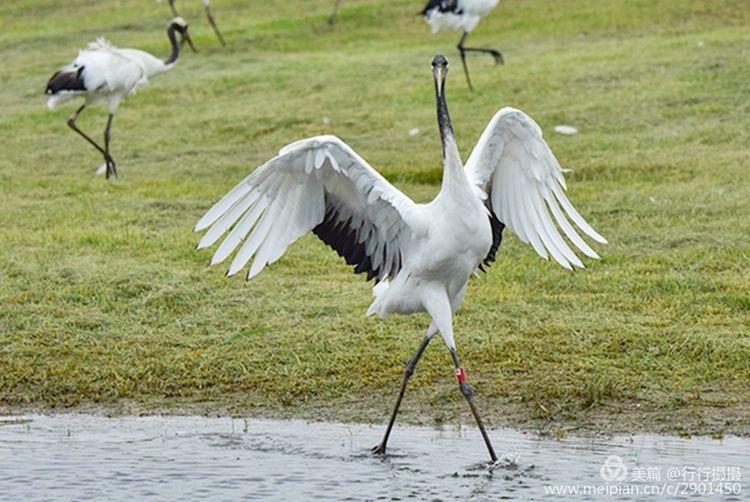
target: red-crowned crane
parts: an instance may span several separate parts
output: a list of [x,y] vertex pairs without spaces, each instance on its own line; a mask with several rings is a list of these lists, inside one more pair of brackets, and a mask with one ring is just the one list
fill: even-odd
[[[176,17],[167,24],[167,34],[172,47],[171,53],[166,59],[162,60],[146,52],[136,49],[121,49],[113,46],[101,37],[84,49],[80,50],[75,60],[55,73],[49,80],[46,87],[46,93],[49,97],[47,107],[51,108],[78,97],[84,98],[84,104],[69,116],[68,123],[69,127],[79,134],[98,150],[104,157],[105,163],[98,171],[104,171],[107,178],[116,174],[116,165],[109,152],[110,131],[114,114],[123,98],[155,76],[172,69],[177,61],[182,43],[186,40],[195,51],[189,35],[187,23],[180,17]],[[82,111],[90,104],[107,104],[109,114],[104,136],[104,148],[77,127],[76,120]],[[181,40],[177,40],[176,32],[180,34]]]
[[405,368],[400,391],[383,439],[372,451],[383,454],[408,382],[429,341],[439,331],[451,355],[458,384],[471,409],[493,461],[497,458],[474,401],[474,393],[458,360],[451,318],[462,302],[470,276],[495,260],[504,227],[508,227],[545,259],[550,256],[566,269],[585,267],[562,236],[590,258],[599,256],[580,236],[569,220],[588,236],[602,243],[607,243],[575,210],[564,193],[566,185],[561,167],[542,136],[541,128],[528,116],[517,109],[503,108],[495,114],[464,166],[459,155],[445,99],[446,58],[438,54],[432,61],[439,130],[442,142],[443,176],[440,192],[430,204],[416,204],[380,175],[348,145],[335,136],[318,136],[291,143],[233,188],[198,221],[195,231],[208,230],[198,244],[198,249],[209,247],[228,232],[211,259],[211,265],[222,262],[239,246],[227,274],[237,274],[252,259],[247,278],[254,278],[264,267],[281,257],[289,245],[310,230],[360,272],[375,280],[374,300],[366,313],[381,315],[426,312],[432,317],[427,332]]
[[432,27],[433,33],[443,29],[462,30],[463,34],[457,46],[459,50],[467,82],[469,89],[473,90],[465,58],[465,52],[482,52],[490,54],[494,59],[496,63],[504,63],[503,56],[497,49],[466,47],[464,43],[469,33],[475,28],[479,21],[497,6],[500,0],[429,0],[422,13],[425,19]]

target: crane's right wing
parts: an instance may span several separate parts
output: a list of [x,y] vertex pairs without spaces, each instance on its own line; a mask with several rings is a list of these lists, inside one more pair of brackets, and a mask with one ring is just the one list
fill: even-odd
[[356,265],[355,273],[366,272],[368,279],[375,277],[378,281],[395,275],[401,267],[401,250],[405,235],[410,231],[407,221],[415,203],[394,187],[345,143],[335,136],[317,136],[292,143],[281,149],[278,155],[259,167],[228,193],[205,214],[196,225],[195,231],[209,229],[200,241],[198,249],[210,246],[232,228],[213,256],[211,265],[222,262],[244,241],[229,267],[228,276],[237,273],[253,258],[247,277],[252,278],[268,264],[278,259],[292,242],[311,230],[351,265]]

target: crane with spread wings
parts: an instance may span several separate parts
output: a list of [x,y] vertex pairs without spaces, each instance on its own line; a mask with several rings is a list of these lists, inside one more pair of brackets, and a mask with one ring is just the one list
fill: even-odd
[[469,278],[476,270],[494,261],[506,226],[544,258],[551,258],[567,269],[585,267],[570,245],[592,258],[599,258],[574,227],[599,243],[607,243],[578,213],[566,196],[562,168],[544,140],[539,126],[527,115],[517,109],[503,108],[493,117],[464,166],[459,155],[445,98],[446,59],[439,54],[432,61],[443,162],[443,178],[439,194],[428,204],[418,204],[399,191],[344,142],[333,136],[319,136],[294,142],[281,149],[278,155],[258,168],[221,199],[197,223],[195,231],[208,230],[199,242],[198,249],[209,247],[226,235],[211,259],[211,265],[221,263],[239,247],[229,267],[228,275],[236,274],[252,261],[246,278],[254,278],[267,265],[280,258],[290,244],[310,230],[360,272],[375,280],[373,301],[366,314],[386,315],[426,312],[432,317],[427,332],[405,368],[400,392],[384,436],[374,452],[384,453],[407,383],[430,340],[439,332],[452,356],[459,387],[470,406],[493,462],[497,458],[474,401],[474,394],[458,358],[451,319],[464,298]]

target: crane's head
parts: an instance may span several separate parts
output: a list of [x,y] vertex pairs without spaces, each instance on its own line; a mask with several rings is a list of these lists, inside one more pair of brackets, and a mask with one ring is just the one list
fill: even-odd
[[438,54],[433,59],[431,64],[434,77],[435,81],[436,91],[439,96],[443,94],[444,86],[445,79],[448,72],[448,63],[446,58],[442,55]]
[[181,46],[186,42],[190,45],[191,49],[195,52],[197,52],[189,35],[188,30],[188,26],[185,20],[182,17],[178,16],[171,20],[168,26],[168,30],[173,30],[179,33],[181,37],[180,44]]

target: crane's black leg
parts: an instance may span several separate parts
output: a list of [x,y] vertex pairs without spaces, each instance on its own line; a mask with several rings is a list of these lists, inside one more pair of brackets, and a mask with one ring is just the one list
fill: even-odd
[[465,54],[464,42],[467,36],[468,36],[468,32],[464,32],[457,46],[458,50],[459,49],[465,75],[469,89],[473,91],[473,87],[469,75],[468,68],[466,63]]
[[111,112],[108,116],[108,120],[104,135],[105,147],[104,155],[105,159],[106,167],[105,176],[108,180],[111,175],[117,176],[117,174],[114,160],[112,158],[109,153],[110,130],[113,119],[113,115]]
[[492,55],[496,64],[499,63],[504,64],[504,60],[502,54],[498,50],[489,48],[479,48],[465,47],[464,42],[468,35],[468,32],[464,32],[457,46],[459,50],[469,89],[474,90],[470,80],[467,66],[465,58],[465,52],[483,52]]
[[399,395],[392,413],[384,436],[380,444],[372,449],[373,453],[380,454],[385,454],[387,442],[393,426],[409,379],[413,373],[420,358],[432,338],[431,333],[424,337],[424,338],[408,363],[407,362]]
[[[107,151],[100,146],[92,139],[77,127],[76,122],[79,115],[84,109],[87,106],[84,104],[77,110],[71,114],[67,122],[69,127],[80,135],[99,151],[100,153],[104,155],[105,161],[109,167],[108,161],[109,157]],[[106,134],[105,135],[105,141],[108,141]],[[109,129],[109,122],[108,127]]]
[[174,6],[174,1],[176,0],[169,0],[169,6],[172,11],[174,17],[178,17],[179,15],[176,10]]
[[327,23],[330,27],[334,24],[336,15],[341,2],[341,0],[336,0],[332,14],[329,17]]
[[493,463],[497,461],[497,457],[479,414],[478,410],[473,400],[474,393],[472,387],[466,379],[465,373],[463,367],[460,366],[455,349],[450,349],[451,354],[454,362],[456,375],[461,391],[466,398],[477,423]]
[[227,46],[217,26],[213,17],[208,3],[204,4],[204,8],[207,18],[218,38],[222,46]]

